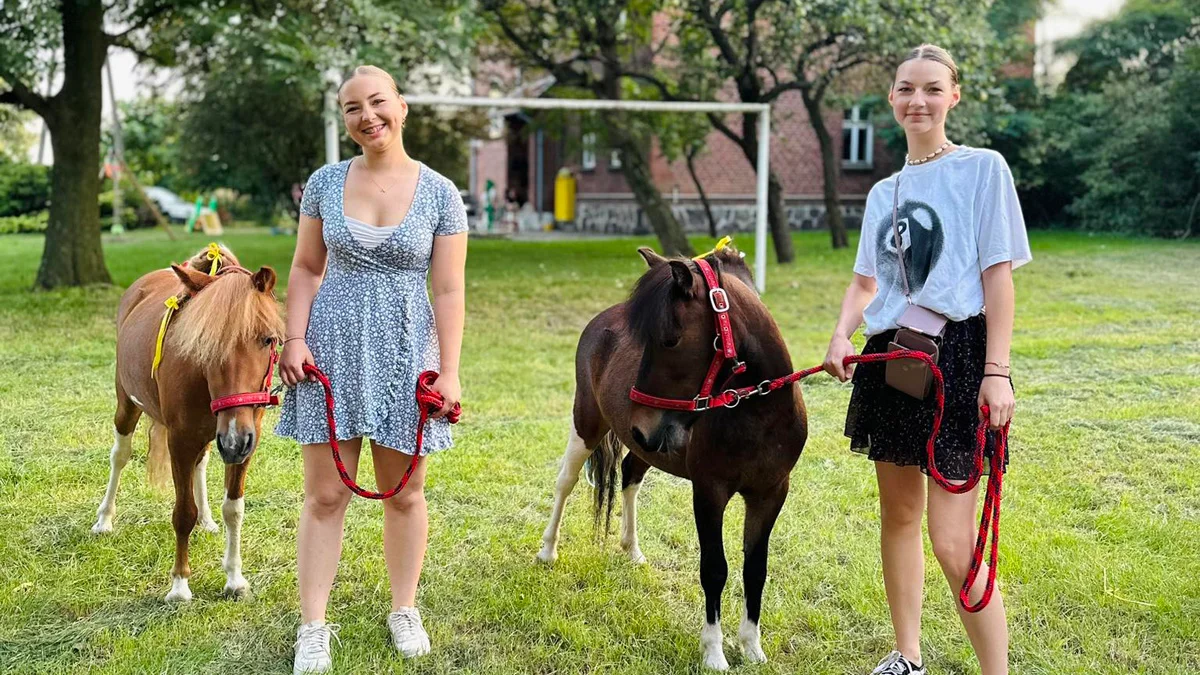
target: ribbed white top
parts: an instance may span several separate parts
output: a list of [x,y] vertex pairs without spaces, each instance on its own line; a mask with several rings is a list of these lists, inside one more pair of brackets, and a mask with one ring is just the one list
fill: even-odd
[[390,237],[399,225],[387,226],[373,226],[352,217],[346,216],[345,221],[352,235],[360,244],[369,249],[377,247]]

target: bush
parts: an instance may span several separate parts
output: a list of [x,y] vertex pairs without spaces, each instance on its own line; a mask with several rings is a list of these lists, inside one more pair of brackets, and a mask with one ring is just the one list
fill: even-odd
[[36,213],[26,214],[16,216],[0,217],[0,234],[40,233],[46,230],[48,223],[48,211],[43,210]]
[[[151,210],[139,192],[123,182],[122,187],[122,225],[128,229],[151,227],[155,226],[157,222]],[[99,214],[105,227],[110,227],[113,214],[113,193],[110,189],[101,193],[99,197]],[[105,187],[111,187],[111,183],[107,181]]]
[[50,184],[50,167],[21,162],[11,162],[0,160],[0,217],[15,216],[35,213],[48,208],[51,191]]

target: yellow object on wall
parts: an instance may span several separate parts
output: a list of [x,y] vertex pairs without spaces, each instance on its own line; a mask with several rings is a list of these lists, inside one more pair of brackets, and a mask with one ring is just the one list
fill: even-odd
[[574,222],[576,207],[576,179],[569,169],[565,167],[558,171],[555,180],[555,194],[554,213],[556,222]]

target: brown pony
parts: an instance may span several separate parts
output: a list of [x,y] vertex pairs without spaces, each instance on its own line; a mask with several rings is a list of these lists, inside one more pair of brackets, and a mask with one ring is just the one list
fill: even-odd
[[[556,485],[553,509],[538,558],[549,563],[555,559],[563,506],[585,462],[590,459],[590,475],[596,487],[596,523],[612,514],[617,463],[620,459],[623,510],[620,544],[635,563],[644,562],[636,533],[636,496],[645,473],[651,466],[692,481],[693,507],[700,545],[700,579],[706,598],[706,621],[701,633],[704,666],[720,670],[729,668],[722,647],[720,600],[728,574],[722,539],[723,512],[734,493],[745,500],[744,549],[745,609],[738,634],[747,661],[766,662],[760,643],[759,621],[770,533],[788,492],[790,474],[807,438],[806,414],[799,386],[788,386],[768,396],[749,397],[734,407],[697,412],[672,411],[636,404],[630,398],[631,387],[658,397],[688,399],[695,397],[713,360],[716,331],[706,283],[693,261],[664,258],[647,248],[638,249],[649,266],[626,302],[603,311],[585,327],[577,347],[573,425]],[[731,247],[706,256],[728,296],[736,348],[747,369],[727,383],[729,387],[751,386],[792,372],[791,361],[778,327],[757,295],[750,272],[740,254]],[[719,385],[730,376],[732,366],[727,360],[716,380]]]
[[[226,527],[226,547],[223,565],[227,578],[224,593],[237,598],[250,590],[241,570],[240,542],[245,472],[261,435],[262,407],[242,405],[213,413],[209,404],[222,397],[261,390],[284,326],[273,293],[277,274],[267,266],[252,274],[242,268],[230,251],[221,248],[215,275],[209,275],[212,263],[203,251],[182,265],[150,272],[133,283],[121,298],[117,318],[115,442],[110,455],[111,474],[92,532],[111,532],[119,475],[131,456],[131,439],[143,411],[153,420],[148,468],[152,476],[164,473],[168,456],[175,489],[173,523],[176,534],[176,552],[171,591],[165,596],[168,601],[190,601],[188,539],[199,518],[202,528],[217,531],[206,499],[205,472],[209,442],[215,437],[217,449],[226,466],[223,517]],[[151,376],[157,339],[166,309],[163,303],[172,296],[181,297],[180,307],[168,324],[156,376]]]

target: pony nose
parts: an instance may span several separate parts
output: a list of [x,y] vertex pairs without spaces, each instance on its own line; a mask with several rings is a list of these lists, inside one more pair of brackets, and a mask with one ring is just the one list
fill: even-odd
[[232,429],[226,434],[219,434],[216,438],[216,444],[223,461],[228,464],[241,464],[245,462],[255,447],[255,434],[253,430],[238,432]]

